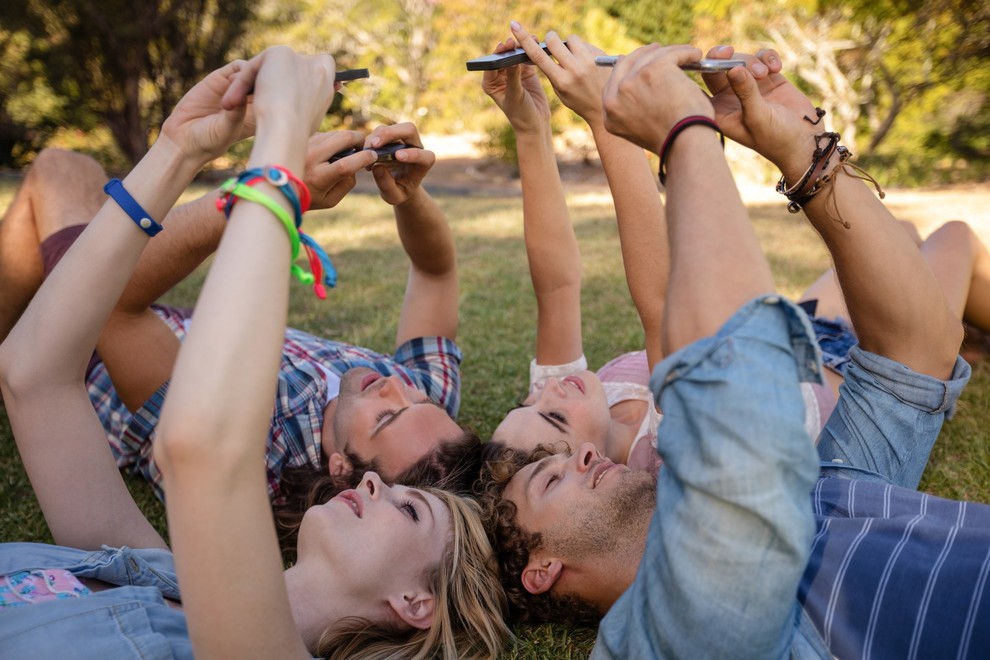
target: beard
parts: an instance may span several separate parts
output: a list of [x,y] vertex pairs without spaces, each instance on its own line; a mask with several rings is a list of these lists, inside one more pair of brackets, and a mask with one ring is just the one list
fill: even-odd
[[656,505],[656,479],[647,472],[632,472],[611,497],[602,502],[596,507],[587,507],[570,512],[561,523],[544,532],[541,546],[557,554],[576,560],[585,560],[626,554],[633,551],[642,554],[650,521]]

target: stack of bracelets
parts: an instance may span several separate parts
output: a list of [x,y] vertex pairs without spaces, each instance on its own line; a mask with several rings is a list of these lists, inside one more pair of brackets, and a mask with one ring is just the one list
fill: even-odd
[[[302,215],[309,209],[311,202],[310,192],[304,182],[283,167],[275,166],[249,169],[223,183],[220,189],[223,194],[217,201],[217,209],[225,214],[228,219],[237,199],[243,199],[260,204],[270,210],[281,222],[289,235],[293,262],[298,258],[300,246],[305,248],[312,273],[306,273],[298,264],[292,263],[291,272],[301,283],[313,285],[315,294],[321,299],[327,298],[324,284],[332,288],[336,285],[337,273],[328,255],[312,238],[301,231]],[[294,212],[294,218],[272,198],[252,187],[261,181],[265,181],[278,188],[289,202]],[[298,188],[299,193],[293,188],[293,184]]]
[[851,154],[847,148],[839,144],[840,134],[833,132],[825,132],[815,136],[816,142],[816,148],[812,157],[812,163],[798,182],[788,188],[784,176],[781,176],[776,185],[776,191],[786,197],[789,201],[787,208],[790,213],[797,213],[816,195],[824,189],[830,179],[824,172],[829,165],[834,155],[838,154],[839,162],[843,163],[850,158]]

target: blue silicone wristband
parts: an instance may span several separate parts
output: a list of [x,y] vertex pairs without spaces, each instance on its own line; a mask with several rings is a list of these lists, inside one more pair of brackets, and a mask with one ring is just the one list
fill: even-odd
[[153,237],[163,230],[163,226],[156,222],[126,190],[119,179],[113,178],[104,187],[104,192],[111,197],[134,222],[137,226],[149,236]]

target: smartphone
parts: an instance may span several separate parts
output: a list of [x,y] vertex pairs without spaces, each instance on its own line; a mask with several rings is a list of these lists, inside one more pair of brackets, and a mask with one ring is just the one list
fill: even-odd
[[369,71],[366,67],[359,69],[353,69],[336,71],[335,76],[335,82],[345,82],[360,79],[365,79],[370,77]]
[[[745,61],[729,59],[725,60],[721,59],[703,59],[696,62],[692,62],[681,65],[681,69],[688,71],[710,72],[725,71],[738,66],[745,66]],[[611,55],[597,56],[595,60],[596,65],[610,67],[615,65],[619,56]]]
[[[532,63],[525,50],[521,48],[497,54],[492,54],[467,61],[466,66],[468,71],[478,71],[497,70],[523,63]],[[544,41],[538,44],[545,52],[549,53],[548,48]],[[566,40],[562,43],[566,44]]]
[[[416,147],[402,143],[390,143],[374,149],[377,154],[377,158],[376,162],[386,162],[395,160],[395,153],[403,149]],[[334,154],[327,162],[333,163],[341,159],[358,153],[365,149],[351,148]]]

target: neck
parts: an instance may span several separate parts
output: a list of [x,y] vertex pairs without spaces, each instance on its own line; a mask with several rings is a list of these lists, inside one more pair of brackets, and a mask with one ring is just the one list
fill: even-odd
[[605,456],[614,462],[623,464],[627,463],[630,451],[647,411],[645,402],[632,400],[619,402],[610,408],[611,422],[609,428],[609,434],[605,441]]
[[634,581],[638,566],[639,556],[628,561],[602,561],[574,566],[569,566],[556,585],[560,593],[576,596],[592,604],[603,613],[607,612],[620,596]]
[[333,624],[347,617],[358,617],[374,620],[381,616],[380,612],[376,615],[371,612],[367,600],[354,597],[329,571],[309,571],[307,567],[297,564],[284,572],[290,606],[296,626],[310,652],[314,652],[317,644],[325,631]]

